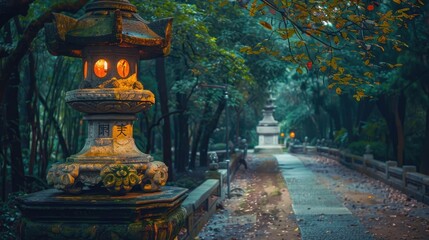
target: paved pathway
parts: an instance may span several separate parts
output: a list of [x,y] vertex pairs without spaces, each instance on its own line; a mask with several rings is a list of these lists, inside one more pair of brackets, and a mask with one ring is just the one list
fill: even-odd
[[293,210],[297,219],[301,234],[303,240],[338,240],[342,239],[353,240],[353,239],[360,240],[372,239],[370,234],[359,221],[336,197],[330,190],[318,183],[312,171],[306,168],[298,158],[286,153],[279,155],[275,155],[278,161],[280,170],[286,182],[293,204]]

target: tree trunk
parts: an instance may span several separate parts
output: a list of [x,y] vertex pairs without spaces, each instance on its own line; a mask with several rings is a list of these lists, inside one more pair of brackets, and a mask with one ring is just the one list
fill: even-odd
[[[10,155],[11,177],[11,184],[12,192],[23,190],[25,184],[24,173],[24,168],[22,156],[22,150],[20,128],[19,101],[18,102],[19,93],[20,77],[18,69],[18,64],[16,64],[7,69],[8,76],[2,75],[8,79],[0,79],[9,83],[9,85],[4,87],[8,88],[0,90],[6,91],[5,98],[0,95],[0,100],[5,100],[6,115],[4,117],[6,121],[6,125],[7,145],[9,149]],[[10,44],[13,42],[10,24],[7,24],[5,28],[6,35],[5,36],[5,41]],[[6,162],[7,157],[5,159]]]
[[[196,133],[194,137],[193,138],[192,143],[191,158],[189,168],[193,169],[195,168],[195,164],[196,156],[198,149],[200,145],[201,136],[202,136],[204,129],[208,122],[204,117],[203,117],[198,125]],[[206,116],[211,110],[211,109],[208,102],[206,102],[204,108],[204,110],[202,116]]]
[[9,70],[13,72],[10,75],[10,84],[6,93],[6,103],[7,133],[10,152],[12,192],[23,190],[24,186],[24,166],[23,164],[20,131],[19,125],[20,121],[18,105],[19,85],[20,81],[19,78],[19,74],[17,66],[13,69]]
[[389,133],[389,137],[395,158],[399,167],[404,164],[404,149],[405,145],[404,132],[404,123],[406,100],[405,95],[401,92],[400,96],[384,97],[380,97],[377,102],[377,106],[379,110],[386,122],[388,127]]
[[397,135],[397,148],[396,153],[398,161],[398,165],[401,166],[405,164],[408,164],[408,162],[405,158],[405,145],[404,126],[405,112],[406,102],[406,98],[403,92],[398,96],[393,99],[393,109],[395,118],[395,124]]
[[35,68],[34,55],[31,51],[28,56],[29,58],[29,88],[26,95],[27,113],[27,121],[31,127],[31,139],[29,159],[29,175],[33,175],[34,171],[34,166],[36,161],[37,155],[37,123],[35,117],[35,110],[37,107],[37,89],[35,74]]
[[340,97],[340,104],[341,110],[340,110],[342,122],[342,126],[344,126],[347,131],[348,135],[348,138],[350,142],[354,141],[355,139],[353,132],[352,110],[352,103],[349,95],[347,94],[342,94]]
[[191,153],[190,161],[189,165],[189,169],[195,169],[195,165],[196,157],[199,145],[199,142],[201,138],[203,130],[203,128],[200,123],[197,129],[196,133],[192,140]]
[[356,119],[355,126],[357,126],[360,134],[361,128],[362,130],[363,125],[368,119],[374,109],[375,106],[372,100],[363,99],[358,103],[358,107]]
[[165,71],[165,65],[164,58],[156,58],[156,78],[158,81],[158,89],[160,101],[161,112],[163,116],[167,116],[163,120],[162,143],[163,141],[163,161],[168,167],[169,180],[174,180],[174,171],[172,162],[172,158],[171,145],[172,147],[171,138],[171,130],[170,117],[166,115],[169,114],[167,85]]
[[[244,107],[243,105],[240,105],[240,107],[236,108],[235,109],[236,116],[235,121],[235,136],[233,137],[233,141],[235,142],[240,138],[248,138],[248,136],[246,136],[246,132],[242,133],[241,132],[241,127],[242,129],[241,123],[242,115]],[[238,142],[237,144],[239,144]]]
[[177,116],[175,116],[172,118],[173,122],[172,138],[173,140],[173,153],[172,153],[174,157],[175,163],[174,165],[176,169],[175,170],[179,169],[178,168],[178,164],[180,156],[180,149],[179,144],[180,146],[179,121],[179,117]]
[[420,157],[420,162],[419,171],[424,174],[429,175],[429,107],[427,107],[426,110],[426,115],[425,134],[425,139],[422,149]]
[[[321,134],[321,133],[318,122],[317,121],[316,116],[313,114],[311,114],[310,117],[311,121],[313,124],[316,131],[315,137],[316,136],[320,136]],[[309,136],[311,134],[310,132]]]
[[[147,129],[145,132],[145,136],[147,141],[145,153],[148,154],[150,154],[152,149],[154,148],[154,144],[153,129],[155,126],[155,122],[156,121],[152,120],[153,124],[151,126],[150,122],[149,115],[145,113],[144,114],[144,121]],[[154,108],[156,108],[157,104],[155,104]],[[153,111],[156,112],[156,109]],[[153,118],[155,118],[154,116]]]
[[175,151],[175,157],[176,167],[179,172],[184,172],[188,163],[189,157],[189,135],[188,114],[184,111],[187,107],[187,100],[185,95],[178,93],[176,97],[178,105],[177,107],[181,112],[177,117],[177,138],[178,142],[176,145],[179,147]]
[[[388,128],[388,133],[389,131],[388,137],[387,137],[389,145],[392,147],[394,155],[394,161],[397,161],[397,155],[396,157],[397,148],[397,144],[396,146],[397,140],[397,134],[395,130],[396,129],[394,123],[394,118],[393,114],[389,111],[389,107],[386,98],[388,97],[380,97],[377,102],[377,107],[384,119]],[[389,157],[388,155],[387,158]]]
[[213,132],[216,128],[218,122],[223,110],[225,109],[226,103],[225,99],[223,99],[218,105],[218,106],[214,114],[210,120],[205,127],[201,138],[200,149],[200,166],[208,166],[208,161],[207,157],[209,142],[211,136]]
[[5,202],[7,197],[7,188],[8,184],[6,180],[7,180],[7,138],[6,117],[6,108],[5,104],[0,103],[0,160],[1,160],[0,164],[1,188],[2,201]]
[[63,157],[66,158],[70,156],[67,144],[66,142],[61,128],[60,125],[57,120],[54,116],[54,109],[50,108],[49,107],[47,103],[45,98],[39,94],[38,98],[40,102],[43,106],[45,108],[45,112],[47,112],[48,120],[50,122],[52,122],[54,128],[58,138],[58,142],[60,145],[63,153]]
[[[332,121],[330,121],[331,123],[331,132],[329,137],[330,137],[334,136],[331,134],[341,129],[341,122],[340,115],[336,106],[334,105],[330,105],[328,106],[323,106],[323,108],[328,114]],[[327,136],[322,136],[325,137]]]
[[316,120],[317,125],[317,129],[319,129],[319,131],[317,135],[316,134],[316,138],[320,139],[321,137],[326,135],[326,128],[327,130],[330,126],[330,119],[325,118],[325,114],[322,114],[320,110],[317,111],[316,110],[314,115]]

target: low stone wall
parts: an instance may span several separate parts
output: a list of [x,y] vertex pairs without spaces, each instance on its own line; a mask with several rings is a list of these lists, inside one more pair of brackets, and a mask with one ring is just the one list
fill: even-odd
[[[221,169],[215,170],[208,170],[206,173],[206,181],[189,193],[187,197],[182,204],[182,207],[186,209],[187,213],[186,223],[181,235],[177,238],[181,240],[187,240],[194,239],[212,216],[215,213],[217,204],[227,197],[227,169],[222,169],[222,166],[226,167],[226,164],[220,164]],[[232,158],[229,166],[230,172],[230,179],[232,180],[237,169],[238,160],[236,158]]]
[[304,153],[304,147],[305,146],[301,145],[292,144],[291,146],[290,144],[288,151],[291,153]]
[[350,168],[366,174],[372,177],[382,181],[400,190],[409,196],[414,198],[419,201],[429,204],[429,176],[416,172],[416,166],[406,165],[398,168],[396,162],[392,161],[383,162],[373,159],[372,154],[366,154],[363,156],[359,156],[343,152],[339,150],[325,147],[317,147],[317,153],[322,156],[336,160]]
[[179,239],[192,239],[197,235],[207,222],[210,217],[212,216],[216,209],[216,206],[219,196],[217,195],[219,186],[219,180],[212,179],[208,179],[202,184],[194,190],[190,192],[188,196],[182,204],[182,208],[183,206],[187,212],[187,217],[185,223],[186,233]]
[[308,146],[305,144],[298,145],[294,144],[293,144],[289,146],[289,152],[292,153],[307,153],[311,154],[312,153],[316,153],[317,151],[317,147],[312,146]]

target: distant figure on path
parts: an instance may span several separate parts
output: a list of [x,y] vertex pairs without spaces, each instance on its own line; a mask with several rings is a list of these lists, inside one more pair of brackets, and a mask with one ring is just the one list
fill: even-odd
[[239,149],[240,147],[240,153],[241,151],[239,158],[239,164],[238,169],[242,163],[247,171],[247,167],[248,169],[246,160],[247,152],[247,147],[248,147],[246,139],[243,138],[240,143]]

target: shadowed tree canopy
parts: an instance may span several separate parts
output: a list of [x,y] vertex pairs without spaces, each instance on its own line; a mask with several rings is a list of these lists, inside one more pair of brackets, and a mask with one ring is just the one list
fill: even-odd
[[[428,7],[421,1],[309,0],[305,1],[262,0],[216,1],[163,0],[159,1],[132,1],[141,16],[149,21],[174,16],[171,56],[157,61],[140,61],[139,81],[157,96],[156,106],[140,115],[135,125],[136,144],[142,149],[168,164],[171,171],[182,172],[207,165],[207,151],[223,149],[226,141],[234,142],[240,137],[247,137],[250,147],[257,145],[256,125],[261,118],[261,112],[270,91],[278,98],[276,117],[284,132],[295,131],[298,139],[308,136],[310,140],[329,139],[334,144],[360,153],[367,144],[375,146],[377,156],[383,160],[396,160],[399,165],[416,164],[421,172],[428,172],[427,150],[429,143],[429,106],[427,86],[428,62]],[[81,149],[85,134],[85,123],[79,114],[69,108],[64,101],[64,93],[77,87],[82,78],[82,66],[81,61],[66,57],[53,57],[47,53],[42,25],[52,20],[52,12],[61,12],[77,18],[88,1],[14,1],[2,0],[0,4],[0,62],[0,95],[1,107],[0,150],[3,197],[9,189],[16,192],[29,182],[43,182],[48,164],[63,160]],[[226,105],[224,90],[200,87],[208,84],[228,87],[229,99]],[[227,108],[230,114],[229,119],[224,116]]]
[[[17,65],[26,54],[32,42],[39,32],[43,27],[46,22],[51,21],[53,16],[52,13],[56,12],[67,11],[72,13],[77,11],[83,7],[89,0],[79,0],[75,1],[60,2],[49,7],[40,15],[29,23],[20,37],[15,47],[11,50],[0,51],[1,52],[11,52],[6,54],[5,55],[0,70],[0,101],[3,101],[5,92],[9,84],[11,71],[10,70],[17,66]],[[28,5],[33,1],[17,1],[22,2],[20,6],[22,5],[23,9],[28,8]],[[16,15],[8,17],[6,21],[17,15],[22,13],[21,11],[15,11]],[[9,2],[16,2],[14,1],[6,1]],[[23,13],[26,13],[26,9],[25,11]]]
[[[255,45],[244,46],[241,51],[248,54],[269,54],[281,60],[292,63],[296,66],[295,71],[301,74],[313,74],[319,77],[325,76],[330,80],[329,89],[334,89],[339,95],[346,88],[354,89],[353,97],[357,100],[367,96],[368,88],[375,87],[381,83],[376,77],[377,71],[390,71],[403,65],[394,57],[382,57],[391,54],[396,55],[409,47],[406,35],[398,34],[398,31],[406,31],[415,18],[420,15],[424,5],[423,1],[394,0],[390,1],[372,1],[350,0],[345,1],[333,0],[287,1],[275,0],[238,1],[242,7],[249,11],[249,15],[259,18],[259,24],[272,33],[270,38]],[[283,47],[279,49],[273,48],[271,42],[283,41]]]

